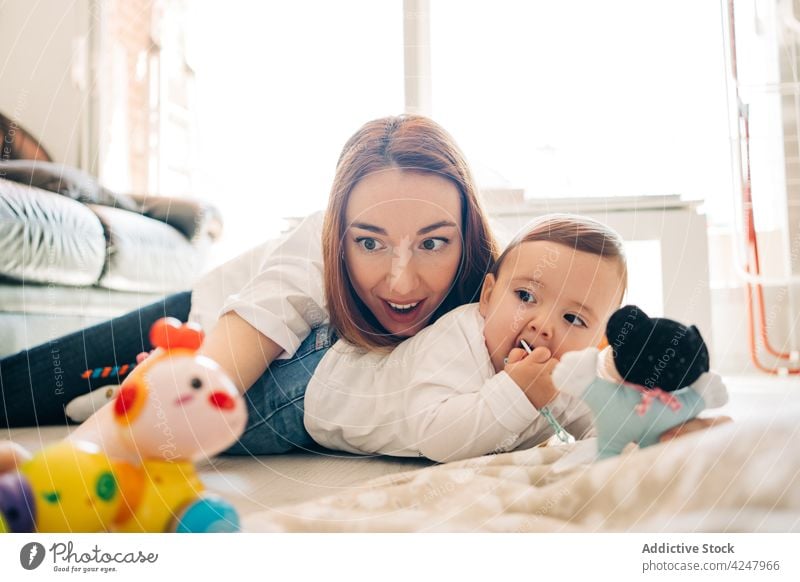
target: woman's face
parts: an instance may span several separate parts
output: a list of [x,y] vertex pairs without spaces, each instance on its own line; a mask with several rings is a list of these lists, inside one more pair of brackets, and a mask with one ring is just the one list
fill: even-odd
[[423,329],[451,289],[462,256],[461,201],[459,190],[450,180],[433,174],[390,168],[364,177],[353,188],[346,209],[346,223],[343,244],[346,267],[353,285],[359,297],[388,332],[399,337],[409,337]]

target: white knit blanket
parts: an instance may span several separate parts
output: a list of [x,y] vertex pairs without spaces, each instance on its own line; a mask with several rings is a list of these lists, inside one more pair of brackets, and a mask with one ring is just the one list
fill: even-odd
[[590,461],[591,440],[571,445],[539,448],[445,464],[388,476],[333,496],[260,512],[244,517],[245,531],[377,531],[562,532],[625,531],[664,532],[723,532],[800,531],[800,409],[794,408],[771,417],[727,424],[642,450],[636,450],[599,462]]

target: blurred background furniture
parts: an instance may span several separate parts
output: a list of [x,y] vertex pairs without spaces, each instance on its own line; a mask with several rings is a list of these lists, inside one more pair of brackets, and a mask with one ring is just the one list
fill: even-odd
[[168,293],[187,289],[202,272],[207,249],[221,232],[221,217],[213,206],[188,197],[134,196],[119,194],[101,186],[91,175],[76,168],[51,162],[45,149],[25,129],[0,116],[0,141],[4,146],[0,163],[0,331],[0,356],[15,352],[147,304]]

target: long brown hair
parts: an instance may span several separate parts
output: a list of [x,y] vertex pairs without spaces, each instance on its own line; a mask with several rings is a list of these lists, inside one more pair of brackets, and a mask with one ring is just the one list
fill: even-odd
[[497,246],[478,198],[476,186],[464,156],[450,135],[432,120],[423,116],[406,114],[378,119],[365,124],[346,142],[338,162],[323,226],[323,246],[325,297],[331,323],[340,336],[352,344],[368,349],[393,347],[404,339],[388,333],[369,309],[359,298],[352,284],[345,263],[342,243],[346,229],[346,209],[352,190],[361,179],[373,173],[390,168],[434,174],[449,180],[458,188],[461,199],[462,257],[449,293],[432,316],[430,323],[456,307],[477,300],[483,278],[497,255]]
[[508,245],[491,268],[490,273],[497,277],[501,266],[510,251],[525,242],[545,241],[563,245],[575,250],[595,255],[616,262],[619,268],[622,285],[620,299],[624,296],[627,289],[628,280],[627,261],[625,256],[623,239],[613,229],[597,221],[579,215],[556,213],[538,217],[529,223]]

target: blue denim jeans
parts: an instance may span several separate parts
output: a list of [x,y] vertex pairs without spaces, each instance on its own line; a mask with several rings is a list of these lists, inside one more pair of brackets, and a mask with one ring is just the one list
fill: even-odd
[[307,450],[320,450],[319,446],[313,441],[304,426],[304,398],[308,383],[322,358],[337,338],[335,333],[329,326],[324,325],[312,331],[291,359],[275,361],[245,394],[248,416],[246,429],[238,441],[223,454],[234,455],[263,455],[285,453],[296,449]]

